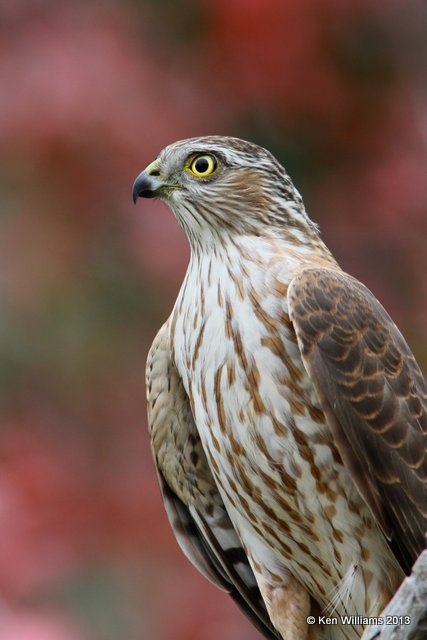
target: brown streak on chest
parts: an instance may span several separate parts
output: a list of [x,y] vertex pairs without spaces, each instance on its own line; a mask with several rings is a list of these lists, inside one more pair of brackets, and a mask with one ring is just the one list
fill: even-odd
[[[265,457],[272,469],[278,472],[281,480],[281,484],[277,483],[273,478],[261,470],[257,470],[257,473],[260,473],[265,483],[276,491],[280,495],[284,486],[290,496],[294,496],[297,490],[297,485],[295,479],[284,470],[283,465],[278,465],[273,459],[261,435],[257,432],[255,439],[256,444]],[[286,510],[288,507],[288,503],[286,503]]]
[[240,444],[235,438],[232,431],[230,431],[228,435],[228,441],[234,454],[237,456],[243,456],[244,452]]
[[199,355],[199,351],[202,343],[206,324],[206,323],[205,319],[202,324],[199,332],[197,337],[194,351],[192,361],[192,367],[193,371],[194,371],[197,361]]
[[236,354],[243,370],[246,373],[248,369],[248,362],[244,350],[240,333],[237,329],[232,335]]
[[304,404],[295,397],[295,395],[291,395],[288,399],[289,404],[292,411],[293,415],[298,415],[302,416],[305,415],[305,408]]
[[223,298],[223,296],[221,288],[221,284],[222,283],[218,282],[217,287],[217,303],[220,308],[222,308],[224,303]]
[[240,462],[239,458],[232,458],[232,464],[234,468],[233,470],[235,474],[236,478],[238,478],[245,491],[249,495],[253,498],[255,491],[255,486],[252,481],[247,474],[243,466]]
[[280,358],[282,357],[283,348],[283,344],[282,340],[279,335],[276,333],[271,335],[262,337],[261,340],[261,345],[267,348],[276,356]]
[[207,282],[209,287],[211,287],[212,283],[211,277],[212,267],[212,259],[210,259],[209,264],[207,276]]
[[336,560],[338,564],[341,564],[342,562],[342,556],[341,554],[335,546],[334,545],[333,551],[335,560]]
[[227,299],[225,304],[226,316],[226,337],[230,339],[232,339],[233,335],[233,331],[232,324],[233,315],[232,308],[230,300]]
[[227,373],[228,385],[231,387],[234,382],[235,382],[236,378],[236,372],[235,367],[233,362],[229,361],[227,363]]
[[201,386],[201,392],[203,408],[204,408],[206,415],[208,415],[208,408],[207,397],[206,386],[207,385],[203,384]]
[[[211,455],[209,451],[208,454],[209,462],[214,472],[215,478],[216,483],[221,487],[223,488],[223,484],[221,479],[219,466],[218,465],[213,455]],[[214,439],[211,440],[214,442]],[[211,435],[212,437],[212,432]],[[219,447],[219,442],[218,445]]]
[[263,527],[266,532],[274,539],[278,542],[285,557],[289,559],[293,557],[292,549],[283,540],[279,538],[276,531],[272,527],[265,523],[264,523]]
[[285,325],[288,335],[288,339],[296,343],[296,335],[292,324],[287,313],[282,313],[279,318],[272,316],[265,311],[261,304],[261,299],[255,291],[251,289],[248,294],[253,306],[253,310],[256,316],[264,326],[268,335],[261,338],[261,344],[267,348],[278,357],[282,360],[288,370],[290,376],[289,381],[298,390],[298,384],[303,378],[303,372],[293,361],[287,352],[281,334]]
[[233,268],[228,265],[227,266],[227,271],[229,275],[230,279],[234,284],[239,298],[242,300],[244,299],[244,295],[243,282],[241,278],[237,275],[233,269]]
[[333,538],[341,544],[343,543],[344,539],[344,534],[340,531],[334,528],[333,528],[332,532]]
[[276,418],[273,415],[271,419],[272,420],[273,428],[276,435],[282,437],[286,437],[288,434],[288,430],[285,425]]
[[219,442],[211,430],[211,437],[212,443],[215,449],[219,452],[221,451],[221,448]]
[[257,414],[261,414],[266,412],[266,408],[260,394],[260,376],[258,368],[254,360],[250,365],[249,363],[244,350],[240,332],[236,329],[233,333],[233,340],[236,353],[244,373],[245,373],[249,384],[249,389],[254,409]]
[[[257,508],[262,510],[265,516],[275,523],[276,523],[281,532],[290,534],[290,528],[288,523],[283,518],[279,517],[274,509],[263,500],[258,487],[254,485],[245,472],[242,466],[234,461],[234,470],[236,479],[239,481],[240,486],[243,486],[248,495],[254,500],[256,500]],[[253,521],[257,521],[257,519],[251,517],[252,511],[248,500],[238,492],[236,483],[229,478],[230,487],[234,490],[236,489],[239,499],[247,514]],[[274,537],[279,544],[283,544],[278,533],[274,533]],[[264,526],[264,522],[260,521],[259,525],[262,529]],[[289,511],[285,509],[285,514]]]
[[288,288],[288,284],[284,283],[276,278],[273,284],[273,289],[277,295],[284,298],[287,296]]
[[323,481],[319,467],[316,465],[311,447],[309,446],[307,436],[294,425],[294,427],[292,431],[299,450],[300,455],[309,465],[311,474],[316,482],[316,488],[319,493],[328,493],[328,487],[326,487]]
[[320,431],[313,435],[312,438],[313,444],[317,444],[327,446],[331,451],[334,461],[336,465],[343,466],[342,459],[333,441],[332,437],[332,433],[328,431]]
[[249,298],[252,304],[253,310],[255,314],[265,327],[269,335],[279,335],[278,331],[280,327],[278,319],[272,316],[265,311],[262,306],[261,302],[261,298],[253,288],[248,291]]
[[223,400],[221,393],[221,380],[222,372],[224,365],[221,365],[215,373],[214,380],[214,393],[215,397],[218,420],[219,426],[222,433],[226,435],[227,428],[226,424],[225,411]]
[[192,384],[191,379],[188,384],[188,396],[190,404],[191,409],[193,416],[195,415],[194,411],[195,407],[194,402],[194,398],[192,392]]
[[257,414],[262,414],[266,412],[266,408],[264,403],[261,397],[259,388],[260,386],[260,376],[259,371],[257,366],[254,361],[247,375],[250,386],[254,409]]
[[200,293],[200,316],[201,318],[205,318],[205,289],[202,285]]
[[312,420],[317,423],[321,423],[325,422],[325,417],[323,412],[320,408],[313,405],[313,404],[309,403],[308,408],[309,414]]

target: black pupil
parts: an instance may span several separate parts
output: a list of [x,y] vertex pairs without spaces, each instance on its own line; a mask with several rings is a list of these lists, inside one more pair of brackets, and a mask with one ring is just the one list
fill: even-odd
[[197,159],[195,164],[195,168],[198,173],[204,173],[208,170],[210,165],[207,159],[205,158],[201,158]]

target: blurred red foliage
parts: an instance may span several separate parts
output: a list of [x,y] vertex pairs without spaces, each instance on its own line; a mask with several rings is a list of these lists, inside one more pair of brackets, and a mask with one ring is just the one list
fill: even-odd
[[0,163],[1,169],[0,268],[1,428],[0,489],[0,635],[3,640],[166,639],[259,638],[230,601],[197,575],[180,553],[168,528],[156,484],[145,427],[144,358],[154,333],[169,311],[188,259],[187,243],[171,215],[156,202],[133,209],[129,191],[134,177],[165,144],[187,136],[222,133],[250,138],[270,148],[285,164],[343,267],[362,279],[390,309],[426,369],[427,279],[426,151],[427,101],[424,84],[427,41],[425,3],[319,0],[278,0],[156,1],[92,3],[19,0],[0,7]]

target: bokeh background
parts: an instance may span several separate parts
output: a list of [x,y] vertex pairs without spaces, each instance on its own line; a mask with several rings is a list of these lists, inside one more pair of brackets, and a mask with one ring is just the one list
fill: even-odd
[[0,389],[0,639],[5,640],[255,640],[259,637],[228,599],[203,580],[183,558],[169,530],[157,488],[146,432],[144,390],[144,361],[151,339],[170,311],[188,260],[187,244],[174,219],[161,203],[142,201],[134,208],[129,193],[134,178],[165,144],[184,137],[217,133],[246,137],[269,148],[282,160],[303,195],[307,206],[343,267],[364,281],[384,303],[402,329],[425,371],[427,367],[427,6],[424,1],[328,0],[16,0],[0,2]]

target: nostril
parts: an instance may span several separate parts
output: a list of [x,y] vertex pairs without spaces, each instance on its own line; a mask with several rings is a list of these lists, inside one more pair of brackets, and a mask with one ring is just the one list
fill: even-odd
[[160,171],[157,169],[153,169],[149,171],[148,175],[156,177],[160,177]]

